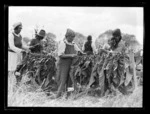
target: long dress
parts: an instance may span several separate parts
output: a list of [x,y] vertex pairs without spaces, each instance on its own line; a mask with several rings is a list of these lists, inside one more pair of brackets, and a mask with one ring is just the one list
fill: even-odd
[[16,68],[18,63],[20,63],[22,59],[22,54],[21,52],[22,48],[21,50],[22,44],[22,38],[20,34],[18,35],[17,35],[13,33],[12,32],[9,36],[9,40],[8,55],[8,71],[14,71]]

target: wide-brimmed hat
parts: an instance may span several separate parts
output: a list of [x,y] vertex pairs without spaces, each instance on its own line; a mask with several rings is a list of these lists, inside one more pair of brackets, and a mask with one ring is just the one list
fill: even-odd
[[45,30],[40,30],[40,32],[35,35],[37,35],[43,37],[45,37],[46,33]]
[[73,30],[69,29],[67,29],[67,31],[65,35],[66,37],[69,36],[75,37],[75,32]]
[[15,29],[16,27],[21,26],[22,28],[22,23],[21,22],[17,22],[13,24],[13,28]]

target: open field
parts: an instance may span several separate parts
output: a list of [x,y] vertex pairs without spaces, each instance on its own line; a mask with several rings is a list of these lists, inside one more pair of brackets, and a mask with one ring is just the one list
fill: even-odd
[[56,99],[51,99],[43,92],[39,89],[35,91],[33,90],[29,90],[29,87],[22,85],[18,88],[15,87],[15,78],[12,74],[8,79],[8,106],[23,107],[142,107],[143,91],[143,90],[142,86],[140,86],[135,90],[133,94],[129,95],[122,95],[122,94],[118,92],[116,96],[109,96],[101,98],[85,95],[82,96],[75,100],[73,99],[73,95],[72,95],[67,99],[65,99],[64,95],[62,98]]

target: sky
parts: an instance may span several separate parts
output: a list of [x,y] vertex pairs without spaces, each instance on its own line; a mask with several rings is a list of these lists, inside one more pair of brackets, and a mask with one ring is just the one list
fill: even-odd
[[40,29],[45,29],[47,33],[48,32],[54,33],[57,37],[56,40],[61,40],[63,39],[67,29],[68,27],[76,32],[79,32],[86,36],[91,35],[92,35],[93,39],[95,40],[99,35],[107,30],[112,29],[120,28],[122,33],[126,33],[135,35],[140,44],[143,44],[143,26],[143,7],[55,7],[40,7],[20,6],[22,7],[16,6],[10,6],[9,9],[9,31],[12,30],[12,25],[16,22],[22,22],[23,26],[22,32],[21,33],[23,37],[27,37],[32,38],[34,33],[34,29],[37,25]]

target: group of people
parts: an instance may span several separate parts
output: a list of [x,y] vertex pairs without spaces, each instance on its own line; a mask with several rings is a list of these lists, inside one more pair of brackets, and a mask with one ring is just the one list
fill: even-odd
[[[74,31],[70,29],[67,29],[65,36],[65,38],[59,43],[58,48],[58,55],[59,57],[57,65],[57,72],[56,81],[58,85],[58,91],[56,96],[55,97],[57,98],[61,96],[64,91],[66,91],[67,81],[68,83],[69,72],[73,58],[80,52],[81,53],[89,55],[92,54],[97,53],[98,51],[92,41],[92,37],[90,34],[87,38],[87,40],[84,44],[81,50],[74,41],[74,39],[76,35]],[[22,29],[22,23],[20,22],[13,24],[13,31],[9,36],[8,55],[8,70],[15,74],[16,78],[20,76],[19,69],[20,71],[22,64],[23,66],[23,60],[21,60],[22,56],[22,52],[27,51],[27,52],[30,51],[33,53],[41,53],[42,49],[42,45],[38,45],[45,36],[46,34],[45,30],[40,30],[39,33],[36,34],[34,39],[32,39],[28,47],[22,43],[22,37],[20,33]],[[113,33],[113,37],[108,41],[108,43],[103,46],[103,49],[106,50],[111,53],[120,52],[124,47],[124,43],[122,40],[121,33],[120,29],[116,29]]]
[[33,53],[40,53],[42,50],[42,46],[40,45],[38,45],[45,36],[46,34],[45,30],[38,31],[40,32],[36,34],[34,39],[32,39],[29,45],[25,45],[25,43],[23,43],[23,39],[20,33],[21,33],[22,27],[23,27],[21,22],[18,22],[13,25],[13,31],[9,34],[8,43],[8,67],[9,75],[14,74],[16,77],[18,83],[19,78],[20,80],[20,75],[21,75],[19,71],[20,71],[24,63],[25,62],[23,58],[24,58],[24,53],[26,53],[30,51]]

